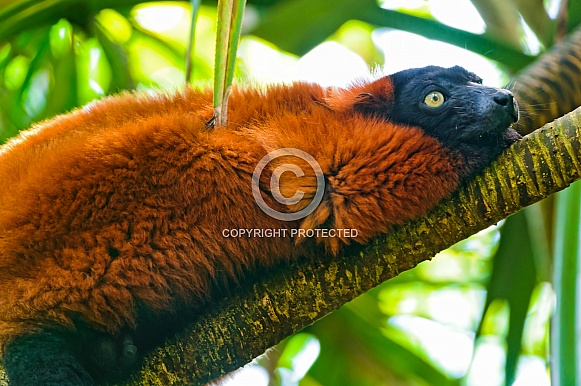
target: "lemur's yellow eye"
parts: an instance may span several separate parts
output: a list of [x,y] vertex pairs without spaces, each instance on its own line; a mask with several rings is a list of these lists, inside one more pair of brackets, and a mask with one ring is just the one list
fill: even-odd
[[440,106],[444,103],[445,99],[443,94],[437,91],[432,91],[425,96],[424,103],[428,106],[432,108],[436,108]]

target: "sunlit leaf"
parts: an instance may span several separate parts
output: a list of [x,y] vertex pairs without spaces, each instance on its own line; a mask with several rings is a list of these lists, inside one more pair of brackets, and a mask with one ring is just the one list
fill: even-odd
[[[533,61],[535,57],[527,55],[498,39],[471,33],[447,26],[430,19],[426,19],[378,7],[376,0],[342,0],[341,7],[337,7],[334,0],[294,0],[292,1],[283,1],[269,9],[265,14],[261,22],[251,33],[272,42],[284,50],[300,55],[304,54],[326,39],[348,20],[356,19],[376,26],[393,28],[418,34],[433,39],[444,41],[475,52],[492,59],[501,61],[504,65],[514,71],[520,69]],[[295,31],[291,35],[286,31]]]
[[49,96],[45,98],[47,102],[45,110],[43,112],[42,117],[51,117],[55,115],[69,110],[78,105],[77,92],[77,76],[75,55],[74,48],[74,38],[72,25],[67,20],[61,20],[51,28],[50,34],[50,42],[52,59],[51,62],[53,71],[50,85]]
[[12,50],[12,47],[10,43],[4,43],[0,48],[0,72],[6,66],[10,59],[10,54]]
[[131,38],[133,28],[128,20],[124,16],[112,9],[104,9],[98,14],[96,18],[103,30],[107,32],[113,42],[122,45],[128,43]]
[[318,356],[320,352],[320,344],[316,337],[310,334],[304,333],[298,333],[288,339],[280,356],[274,373],[275,377],[274,384],[280,386],[297,384],[303,378]]
[[29,125],[34,119],[39,117],[46,105],[46,96],[50,84],[51,72],[50,57],[51,59],[50,46],[50,35],[47,31],[42,40],[26,71],[26,75],[24,80],[18,90],[15,98],[13,102],[13,106],[10,112],[11,120],[21,129]]
[[510,303],[505,299],[498,298],[491,300],[485,310],[479,330],[477,337],[477,340],[480,336],[493,335],[503,338],[507,337],[509,327]]
[[372,38],[372,34],[375,28],[369,24],[354,20],[350,20],[343,25],[330,38],[334,40],[358,54],[369,64],[374,67],[380,66],[384,62],[383,54],[374,43]]
[[9,90],[16,90],[20,88],[24,82],[26,78],[30,64],[30,59],[24,56],[19,55],[9,61],[8,61],[5,69],[4,80],[4,87]]
[[79,46],[76,59],[77,66],[78,92],[78,96],[79,104],[82,105],[94,99],[101,97],[107,93],[109,89],[112,75],[110,66],[106,59],[106,55],[95,37],[78,42]]
[[522,355],[533,355],[538,357],[543,360],[549,358],[549,350],[550,320],[554,305],[554,292],[551,286],[547,281],[536,286],[531,297],[531,305],[523,333],[523,340]]
[[256,29],[249,32],[275,44],[284,50],[301,56],[329,37],[342,25],[349,20],[355,18],[359,13],[359,8],[371,8],[375,10],[379,9],[374,1],[364,0],[345,0],[341,2],[341,7],[337,6],[337,2],[333,0],[297,0],[293,1],[281,1],[267,11]]
[[164,39],[160,39],[157,35],[146,30],[136,29],[134,35],[136,40],[151,46],[155,50],[159,52],[161,56],[163,56],[170,61],[177,67],[185,67],[184,52],[185,51]]
[[539,40],[545,47],[549,47],[553,44],[555,28],[555,23],[549,16],[545,8],[542,0],[514,0],[514,2],[524,20],[535,34]]
[[499,0],[470,0],[486,23],[486,32],[496,39],[501,40],[505,43],[518,50],[523,49],[521,38],[523,34],[523,29],[519,19],[521,18],[513,1]]
[[188,40],[190,16],[187,2],[173,2],[168,2],[146,3],[138,5],[131,10],[130,17],[134,27],[142,31],[146,31],[150,34],[171,44],[179,46],[180,51],[184,51]]
[[213,99],[214,113],[214,124],[218,127],[224,126],[227,121],[228,99],[235,71],[236,56],[242,28],[242,21],[246,0],[218,0],[218,17],[215,61],[214,70],[214,95]]
[[134,30],[134,37],[128,51],[132,72],[136,81],[145,84],[161,84],[179,86],[184,84],[185,62],[183,55],[178,54],[174,49],[165,42],[138,30]]
[[65,19],[61,19],[59,22],[52,26],[49,32],[49,42],[52,56],[54,60],[58,60],[67,55],[71,53],[72,49],[73,33],[73,28],[71,24]]
[[135,83],[130,72],[130,67],[127,50],[121,45],[112,40],[107,31],[97,17],[95,24],[95,30],[96,36],[103,50],[111,68],[112,77],[111,86],[112,91],[116,91],[126,89],[131,89],[135,88]]
[[581,2],[577,1],[573,1],[569,0],[568,3],[569,12],[568,27],[568,31],[571,32],[580,24],[581,24]]

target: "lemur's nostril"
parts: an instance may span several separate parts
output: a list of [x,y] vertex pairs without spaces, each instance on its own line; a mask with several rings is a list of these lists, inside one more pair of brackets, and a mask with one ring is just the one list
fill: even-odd
[[513,100],[514,98],[512,92],[511,92],[507,90],[499,90],[499,91],[493,98],[494,101],[498,104],[502,106],[508,106],[513,104]]
[[508,90],[504,89],[498,89],[492,97],[493,101],[497,104],[511,116],[513,121],[514,122],[518,121],[519,117],[519,108],[515,98],[512,92]]

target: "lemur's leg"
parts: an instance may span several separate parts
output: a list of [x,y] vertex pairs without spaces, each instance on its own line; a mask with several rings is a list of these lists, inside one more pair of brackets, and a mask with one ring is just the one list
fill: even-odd
[[76,333],[52,330],[20,337],[7,345],[3,361],[11,386],[92,386],[102,382],[121,381],[139,364],[137,349],[131,336],[127,334],[115,336],[88,329],[82,329]]
[[75,354],[72,346],[63,333],[56,331],[45,331],[36,334],[23,336],[17,338],[6,346],[3,362],[11,386],[94,386],[95,382],[80,362]]

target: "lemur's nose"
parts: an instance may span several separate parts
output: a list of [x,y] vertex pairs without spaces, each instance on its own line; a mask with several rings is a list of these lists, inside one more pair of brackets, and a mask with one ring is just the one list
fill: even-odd
[[503,107],[507,109],[512,118],[514,122],[518,121],[519,115],[519,109],[518,104],[512,92],[508,90],[504,89],[499,89],[493,97],[494,102]]

